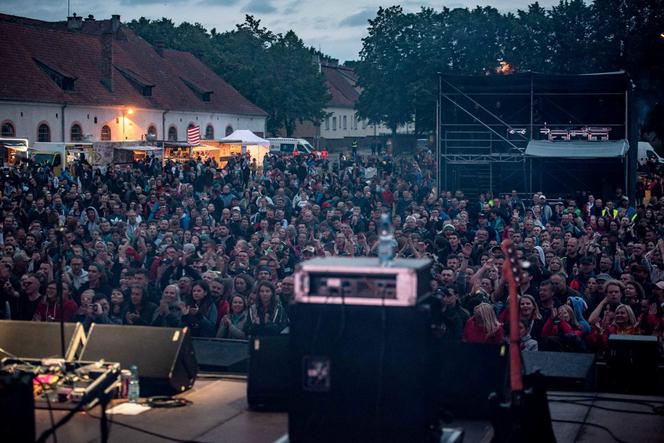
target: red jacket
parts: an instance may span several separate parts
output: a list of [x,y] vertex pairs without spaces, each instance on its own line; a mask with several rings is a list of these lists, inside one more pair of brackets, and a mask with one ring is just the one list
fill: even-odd
[[499,344],[503,342],[504,335],[502,327],[499,327],[494,334],[488,337],[483,327],[479,326],[475,321],[474,317],[472,317],[466,322],[463,337],[464,341],[471,343],[492,343]]
[[[49,303],[47,301],[43,301],[38,304],[33,318],[37,321],[60,321],[60,311],[59,302]],[[71,321],[78,309],[78,305],[73,300],[69,299],[63,301],[64,315],[64,321],[67,322]]]
[[558,324],[554,323],[553,319],[549,318],[545,323],[542,330],[542,336],[548,336],[546,337],[556,336],[560,333],[569,334],[575,334],[580,337],[583,335],[583,331],[579,328],[574,328],[566,321],[561,319]]

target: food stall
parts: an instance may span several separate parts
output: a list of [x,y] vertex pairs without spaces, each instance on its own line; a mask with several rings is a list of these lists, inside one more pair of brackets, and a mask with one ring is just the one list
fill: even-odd
[[28,146],[28,139],[16,138],[0,138],[0,163],[5,166],[14,165],[19,158],[27,158]]
[[164,161],[171,160],[175,162],[182,162],[187,161],[191,159],[191,148],[194,146],[185,142],[168,141],[164,141],[157,144],[162,148],[163,152]]
[[28,149],[28,156],[37,164],[42,164],[47,165],[52,168],[55,174],[59,175],[64,168],[68,168],[75,160],[85,160],[94,168],[105,166],[104,159],[99,152],[94,149],[93,143],[81,142],[64,143],[58,142],[38,142]]
[[125,164],[144,160],[148,155],[163,159],[164,155],[164,151],[163,147],[142,145],[122,145],[114,147],[113,164]]
[[206,139],[206,144],[202,144],[195,146],[191,149],[191,158],[195,159],[200,157],[204,163],[207,159],[214,159],[218,166],[221,160],[221,151],[219,147],[209,143]]
[[249,154],[252,159],[256,159],[257,165],[262,165],[264,156],[269,152],[270,146],[269,141],[261,138],[256,135],[251,131],[247,130],[237,130],[218,141],[223,150],[224,149],[232,150],[232,155],[236,153]]

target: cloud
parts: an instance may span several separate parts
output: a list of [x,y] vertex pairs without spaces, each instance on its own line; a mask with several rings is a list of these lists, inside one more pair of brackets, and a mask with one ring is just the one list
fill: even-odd
[[273,5],[271,0],[251,0],[245,7],[246,12],[264,14],[273,13],[277,11],[277,8]]
[[283,9],[283,15],[288,16],[299,13],[301,8],[301,4],[303,0],[292,0],[285,4],[284,8]]
[[11,15],[26,17],[47,21],[51,21],[66,20],[66,9],[64,13],[61,5],[47,2],[36,1],[36,2],[21,0],[2,0],[0,3],[0,12]]
[[196,5],[199,6],[213,6],[211,7],[217,6],[222,7],[233,6],[239,3],[240,0],[199,0]]
[[340,26],[351,27],[357,27],[361,26],[363,27],[368,25],[368,20],[374,18],[376,14],[376,9],[372,8],[366,8],[366,9],[345,18],[340,22]]
[[162,4],[165,6],[169,6],[177,4],[182,4],[187,0],[120,0],[119,3],[124,6],[130,6],[153,5],[158,5]]

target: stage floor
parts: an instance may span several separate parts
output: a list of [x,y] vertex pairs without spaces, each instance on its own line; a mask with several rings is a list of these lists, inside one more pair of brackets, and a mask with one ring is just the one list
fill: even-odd
[[[188,407],[171,409],[153,409],[137,416],[111,416],[113,422],[110,427],[110,442],[133,443],[167,441],[162,439],[119,426],[117,422],[123,423],[168,436],[174,439],[208,442],[249,443],[272,443],[287,433],[287,414],[248,411],[246,399],[246,382],[242,380],[218,379],[199,379],[192,390],[182,395],[194,403]],[[634,401],[649,402],[660,406],[664,404],[664,397],[646,397],[611,394],[598,394],[593,408],[589,400],[586,404],[568,403],[579,398],[597,395],[589,393],[549,393],[552,419],[581,422],[608,427],[619,439],[628,442],[653,442],[664,441],[664,419],[659,415],[607,411],[598,407],[634,411],[650,411],[647,407]],[[91,417],[86,413],[81,413],[57,432],[58,442],[91,443],[100,441],[99,420]],[[614,441],[606,431],[589,425],[554,422],[554,429],[558,442],[609,442]],[[489,442],[492,434],[490,425],[487,421],[471,420],[458,420],[445,426],[463,428],[465,432],[465,442]],[[36,410],[37,436],[50,427],[48,410]],[[56,422],[65,413],[57,410],[54,414]],[[91,413],[98,416],[100,410],[96,409]],[[614,400],[608,401],[602,399],[610,398]]]

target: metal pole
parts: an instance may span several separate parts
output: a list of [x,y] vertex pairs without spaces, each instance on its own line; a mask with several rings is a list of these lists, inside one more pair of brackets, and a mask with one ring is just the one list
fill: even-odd
[[531,72],[530,77],[530,131],[530,140],[533,140],[533,131],[534,109],[534,84],[533,75]]
[[63,227],[60,221],[55,230],[57,248],[56,255],[57,259],[55,265],[56,272],[54,273],[56,284],[56,295],[60,316],[59,320],[60,328],[59,332],[60,334],[60,342],[61,358],[66,359],[65,329],[64,324],[64,305],[62,281],[63,265],[63,243],[64,225]]
[[[633,197],[630,193],[629,186],[630,179],[629,175],[629,171],[630,157],[635,154],[629,145],[629,123],[628,114],[629,100],[628,89],[625,92],[625,107],[624,111],[625,133],[625,139],[628,145],[628,149],[623,158],[625,165],[624,190],[624,195],[628,196]],[[633,148],[637,150],[636,156],[638,155],[638,144]]]
[[437,168],[436,174],[437,180],[437,191],[439,197],[442,191],[441,186],[442,181],[441,178],[442,167],[441,154],[441,116],[442,112],[441,105],[441,73],[437,73],[438,79],[438,92],[436,102],[436,126],[435,135],[436,139],[435,143],[436,159],[435,163]]

